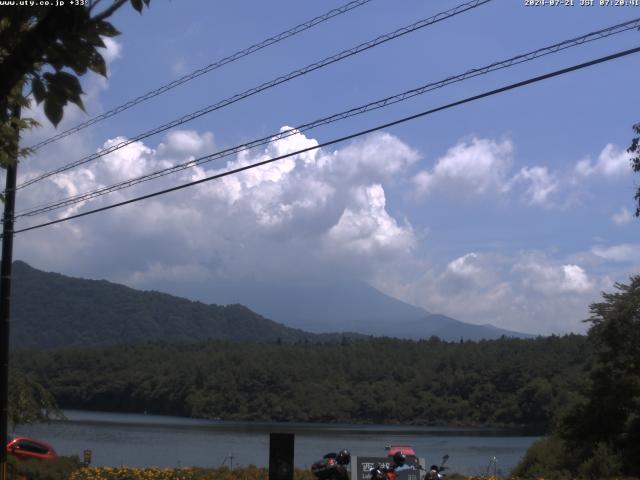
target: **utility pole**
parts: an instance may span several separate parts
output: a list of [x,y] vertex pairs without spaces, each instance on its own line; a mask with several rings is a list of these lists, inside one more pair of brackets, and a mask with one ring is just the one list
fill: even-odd
[[[0,268],[0,480],[8,480],[7,463],[7,454],[5,446],[8,432],[8,408],[10,325],[10,305],[14,223],[16,183],[18,159],[19,139],[19,128],[16,121],[16,143],[14,152],[10,152],[12,160],[6,168],[6,183],[4,205],[2,243],[2,254]],[[20,117],[20,106],[13,108],[12,117],[17,121]],[[6,116],[8,112],[5,104],[0,112],[1,116]]]

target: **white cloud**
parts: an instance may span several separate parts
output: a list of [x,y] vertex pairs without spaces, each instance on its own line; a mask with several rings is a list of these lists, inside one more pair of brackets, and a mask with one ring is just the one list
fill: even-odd
[[[101,170],[107,174],[103,178],[108,181],[119,181],[136,177],[148,172],[156,167],[168,166],[155,160],[155,151],[148,147],[138,140],[122,148],[101,158],[96,163],[98,167],[85,167],[95,171]],[[108,149],[127,140],[125,137],[116,137],[116,138],[108,140],[103,144],[103,149]]]
[[546,261],[538,255],[527,255],[514,265],[513,271],[522,274],[521,282],[524,287],[533,291],[544,294],[553,294],[557,292],[582,294],[589,291],[594,288],[594,283],[589,278],[585,270],[580,266],[573,264],[556,265]]
[[437,160],[433,169],[421,171],[412,178],[418,195],[426,195],[437,189],[442,189],[451,194],[458,195],[483,194],[493,192],[505,193],[509,188],[508,181],[508,172],[512,164],[513,145],[508,139],[501,142],[492,140],[473,137],[468,141],[462,141],[449,149],[445,155]]
[[158,145],[158,154],[162,156],[171,155],[175,155],[180,157],[189,156],[198,156],[214,152],[215,147],[213,135],[210,131],[200,134],[194,130],[172,130],[166,134],[165,140]]
[[611,218],[614,223],[618,225],[624,225],[630,223],[633,218],[633,216],[629,210],[622,206],[621,210],[613,214]]
[[[64,270],[79,273],[102,266],[104,275],[114,278],[128,278],[137,284],[162,274],[173,275],[183,266],[201,263],[215,275],[249,275],[267,278],[274,274],[286,274],[294,269],[352,271],[369,267],[356,256],[381,258],[380,265],[407,254],[416,244],[412,226],[392,217],[387,208],[385,182],[394,181],[394,174],[414,162],[418,155],[390,133],[370,136],[332,152],[315,150],[192,188],[73,222],[65,223],[47,232],[66,250],[73,250],[79,241],[101,250],[99,258],[80,248],[66,259]],[[79,193],[172,165],[213,146],[213,135],[191,131],[175,131],[166,136],[155,150],[142,142],[136,142],[83,167],[51,178],[40,183],[51,199]],[[212,162],[96,199],[90,205],[96,207],[291,152],[318,144],[314,139],[296,133],[270,145],[261,152],[240,154],[222,168]],[[31,242],[22,252],[26,258],[44,258],[37,244]],[[49,258],[43,265],[55,269],[56,258]],[[124,140],[119,136],[104,143],[106,147]],[[81,203],[63,213],[75,213],[84,207]],[[103,239],[121,239],[113,244],[103,243]],[[59,211],[48,218],[63,215]]]
[[353,205],[345,208],[339,220],[328,232],[327,236],[333,246],[345,248],[357,254],[373,255],[388,250],[403,252],[409,252],[414,246],[415,240],[412,228],[408,226],[401,227],[385,210],[386,202],[384,190],[380,184],[374,185],[355,189],[353,196]]
[[447,271],[453,274],[471,278],[475,277],[481,273],[481,268],[477,265],[478,255],[475,253],[471,252],[450,262],[447,267]]
[[581,322],[589,316],[588,305],[599,300],[600,290],[608,286],[606,277],[589,276],[585,268],[564,259],[553,258],[541,252],[535,251],[518,252],[511,255],[479,252],[475,251],[453,259],[441,266],[413,260],[413,265],[402,264],[386,270],[373,278],[373,284],[384,292],[433,312],[442,313],[466,322],[477,324],[489,323],[502,328],[541,334],[585,331],[587,326]]
[[550,173],[546,167],[537,166],[533,167],[523,167],[518,174],[514,177],[513,182],[529,184],[524,194],[527,203],[531,205],[547,206],[551,205],[551,197],[558,189],[559,184],[554,175]]
[[108,37],[101,37],[105,45],[105,48],[101,48],[100,51],[107,65],[108,66],[116,60],[122,57],[122,45],[116,40],[112,38]]
[[[603,263],[638,260],[638,246],[629,244],[594,248],[581,258],[558,257],[539,252],[488,254],[475,245],[472,251],[429,263],[429,244],[422,245],[411,223],[393,214],[397,195],[390,195],[390,187],[404,181],[420,154],[393,135],[384,133],[372,135],[332,151],[319,149],[161,197],[25,235],[17,245],[17,257],[33,262],[36,267],[79,275],[107,277],[143,288],[161,280],[175,284],[197,279],[203,288],[224,278],[277,279],[295,275],[328,278],[345,275],[364,278],[387,293],[434,311],[473,323],[490,323],[505,328],[539,333],[583,331],[589,303],[598,300],[600,288],[611,283]],[[523,167],[514,175],[510,174],[512,143],[475,138],[455,145],[428,171],[421,172],[425,192],[459,190],[476,196],[493,192],[523,195],[529,204],[549,206],[560,189],[563,179],[543,166]],[[39,183],[39,188],[26,190],[20,202],[37,203],[86,191],[194,158],[215,149],[213,134],[179,129],[164,136],[156,148],[139,141],[99,160]],[[93,208],[317,145],[317,141],[298,132],[259,151],[243,153],[223,164],[211,162],[91,202]],[[20,170],[26,177],[44,168],[45,156]],[[81,204],[63,211],[73,214],[87,207]],[[106,142],[104,148],[123,140],[117,137]],[[75,140],[83,151],[92,151],[81,141]],[[618,271],[609,277],[619,279]]]
[[419,159],[420,155],[406,144],[398,141],[397,137],[385,132],[378,132],[370,135],[365,138],[357,140],[340,150],[339,158],[333,159],[327,157],[321,162],[322,166],[337,176],[348,179],[356,179],[363,182],[371,183],[391,180],[393,176],[402,171]]
[[596,162],[588,158],[582,160],[577,163],[575,167],[575,171],[579,176],[586,177],[596,175],[607,177],[612,177],[630,174],[632,170],[630,164],[631,154],[622,149],[612,144],[607,144],[600,153]]
[[640,262],[640,244],[632,244],[627,243],[623,244],[615,245],[609,247],[599,246],[594,247],[590,250],[596,256],[610,261],[621,262]]

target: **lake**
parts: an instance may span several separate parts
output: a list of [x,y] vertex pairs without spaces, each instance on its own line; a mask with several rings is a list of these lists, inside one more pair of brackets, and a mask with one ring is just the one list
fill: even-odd
[[97,466],[174,467],[185,466],[214,467],[230,463],[229,456],[233,456],[233,465],[268,466],[269,432],[295,433],[295,463],[297,467],[307,468],[325,453],[346,448],[355,456],[385,456],[384,446],[391,444],[411,444],[420,458],[425,458],[427,464],[438,463],[444,454],[450,454],[448,464],[452,471],[469,474],[485,473],[492,458],[497,459],[497,468],[505,474],[517,463],[527,449],[537,438],[510,431],[489,429],[404,426],[217,421],[153,415],[128,414],[67,410],[65,414],[69,420],[19,427],[15,434],[33,437],[51,443],[59,454],[81,456],[84,449],[92,449],[92,465]]

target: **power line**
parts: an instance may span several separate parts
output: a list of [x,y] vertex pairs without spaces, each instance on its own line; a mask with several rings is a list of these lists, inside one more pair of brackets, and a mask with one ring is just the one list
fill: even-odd
[[123,141],[108,148],[43,174],[24,182],[16,187],[18,190],[49,177],[84,164],[118,150],[130,144],[165,131],[188,122],[219,109],[308,73],[375,47],[381,44],[478,7],[493,0],[472,0],[448,10],[399,29],[387,34],[381,35],[370,41],[363,43],[300,69],[295,70],[289,73],[216,103],[208,106],[131,138]]
[[491,96],[495,95],[588,67],[640,52],[640,47],[636,47],[592,60],[534,77],[454,102],[364,130],[286,154],[217,174],[194,181],[127,200],[99,208],[21,229],[15,230],[14,233],[20,233],[64,222],[115,208],[187,188],[196,185],[218,179],[272,163],[290,157],[349,140],[377,131],[404,123],[422,117]]
[[31,150],[38,150],[44,146],[82,130],[101,121],[112,117],[138,104],[158,96],[176,87],[212,71],[256,52],[318,25],[324,22],[368,3],[373,0],[354,0],[338,8],[329,11],[312,19],[232,54],[206,66],[196,70],[158,88],[137,97],[102,114],[94,117],[71,128],[48,138],[30,147]]
[[579,45],[597,40],[638,28],[640,24],[640,18],[608,27],[523,54],[500,61],[431,83],[345,111],[296,127],[217,152],[186,162],[113,184],[42,205],[36,206],[18,213],[15,218],[30,217],[82,202],[148,181],[216,160],[288,137],[298,132],[302,132],[397,103],[439,88],[471,78],[526,62]]

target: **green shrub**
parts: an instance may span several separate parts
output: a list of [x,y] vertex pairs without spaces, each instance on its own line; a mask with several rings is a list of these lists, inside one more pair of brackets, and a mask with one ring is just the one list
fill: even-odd
[[567,455],[564,441],[554,436],[540,438],[528,449],[522,459],[512,472],[513,477],[527,479],[529,478],[551,480],[565,480],[573,477],[564,470],[567,463],[566,461]]
[[621,455],[615,452],[605,442],[599,442],[593,449],[591,456],[578,467],[579,475],[585,478],[596,480],[604,478],[611,478],[620,475],[623,465],[623,461]]

